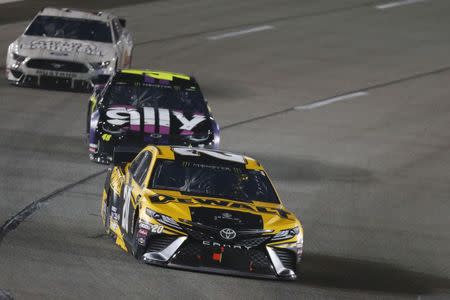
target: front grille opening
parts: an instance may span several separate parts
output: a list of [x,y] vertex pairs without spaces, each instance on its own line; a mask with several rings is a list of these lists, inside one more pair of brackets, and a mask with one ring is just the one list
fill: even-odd
[[15,70],[11,70],[11,73],[15,78],[19,79],[23,74],[21,71]]
[[285,268],[290,269],[294,271],[296,271],[297,259],[295,252],[294,252],[290,250],[278,248],[273,248],[273,249],[282,263]]
[[256,247],[264,243],[269,239],[272,237],[270,236],[262,236],[258,237],[245,239],[241,239],[235,243],[246,247]]
[[154,235],[149,238],[148,247],[147,251],[150,252],[160,252],[166,248],[173,242],[178,238],[176,236],[162,235]]
[[87,66],[81,63],[66,61],[57,60],[41,59],[30,59],[26,65],[28,68],[48,70],[55,71],[68,72],[83,73],[87,73],[89,69],[88,70]]
[[175,255],[171,263],[195,267],[210,267],[220,269],[240,271],[242,272],[260,274],[273,274],[272,266],[269,258],[264,248],[253,248],[249,250],[243,249],[238,249],[231,247],[221,247],[204,245],[199,241],[188,239],[180,248]]

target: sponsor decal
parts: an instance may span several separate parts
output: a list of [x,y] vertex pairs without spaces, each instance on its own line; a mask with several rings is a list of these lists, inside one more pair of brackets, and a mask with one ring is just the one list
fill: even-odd
[[192,149],[186,148],[172,147],[172,150],[177,154],[185,156],[190,156],[197,157],[201,155],[199,154],[204,154],[218,159],[245,164],[245,160],[244,160],[243,156],[223,151],[216,151],[218,150],[213,151],[204,149]]
[[96,45],[92,44],[84,43],[73,41],[65,41],[43,40],[36,40],[28,44],[23,44],[21,48],[28,49],[39,49],[52,50],[51,54],[60,56],[65,54],[54,54],[60,52],[74,52],[97,56],[104,56],[103,52]]
[[176,198],[166,195],[160,195],[155,195],[150,198],[150,202],[158,204],[166,204],[170,202],[175,202],[194,205],[198,204],[203,205],[209,205],[213,206],[239,209],[259,213],[266,213],[270,214],[277,215],[282,218],[289,219],[289,216],[293,214],[287,211],[280,208],[273,208],[269,207],[255,206],[244,203],[233,202],[226,200],[222,200],[202,198],[195,198],[197,197],[189,198]]
[[74,73],[61,71],[55,71],[38,69],[37,71],[36,69],[36,74],[39,75],[55,77],[68,78],[76,78],[78,74]]
[[[107,122],[113,125],[122,126],[129,124],[130,130],[136,131],[140,131],[141,119],[141,113],[136,108],[124,107],[111,107],[106,112]],[[177,118],[181,122],[180,130],[186,130],[190,132],[194,128],[199,124],[206,120],[206,116],[202,115],[194,114],[190,121],[182,112],[174,111],[169,111],[168,109],[158,108],[159,122],[159,134],[170,134],[170,116],[171,114]],[[151,133],[155,133],[155,109],[152,107],[144,107],[142,111],[143,115],[144,128],[144,132]]]
[[144,229],[149,230],[151,229],[150,224],[144,223],[140,222],[142,223],[139,223],[139,227]]
[[253,247],[241,245],[236,245],[224,244],[216,242],[210,241],[204,241],[202,242],[204,246],[208,246],[219,247],[237,249],[241,249],[248,250],[252,248]]
[[193,118],[190,120],[187,119],[182,112],[175,111],[171,111],[183,125],[179,128],[182,130],[186,130],[190,131],[200,123],[206,119],[205,116],[201,115],[193,115]]

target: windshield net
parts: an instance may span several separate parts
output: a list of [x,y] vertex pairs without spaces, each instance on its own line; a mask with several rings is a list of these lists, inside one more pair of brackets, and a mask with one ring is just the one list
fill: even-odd
[[25,35],[49,37],[82,40],[110,43],[112,42],[111,31],[107,23],[99,21],[53,16],[38,16],[26,30]]
[[167,81],[160,80],[156,83],[122,82],[124,81],[112,82],[105,94],[104,100],[109,106],[118,105],[124,105],[136,107],[156,107],[189,112],[205,114],[207,109],[202,95],[198,88],[194,87],[185,87],[171,84]]
[[200,163],[193,161],[173,160],[158,160],[154,170],[151,188],[155,189],[170,190],[174,190],[186,194],[230,199],[247,202],[257,201],[273,203],[280,203],[273,188],[264,171],[248,170],[241,166],[237,166],[234,164],[227,165],[225,164],[221,165],[205,163]]

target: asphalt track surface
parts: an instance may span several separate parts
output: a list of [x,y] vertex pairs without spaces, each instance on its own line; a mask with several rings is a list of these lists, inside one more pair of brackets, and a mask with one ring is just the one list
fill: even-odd
[[[389,1],[323,0],[248,0],[206,1],[171,0],[166,1],[113,1],[105,8],[127,18],[136,43],[133,66],[192,73],[197,77],[222,127],[222,148],[258,157],[268,169],[286,205],[301,218],[305,231],[305,255],[299,267],[300,277],[293,283],[231,277],[167,269],[140,264],[113,244],[103,233],[99,215],[100,196],[105,167],[89,163],[83,135],[88,94],[13,87],[7,84],[2,73],[0,80],[0,234],[0,298],[35,299],[128,298],[239,299],[392,299],[450,299],[450,79],[449,0],[433,0],[381,10],[374,7]],[[23,29],[37,2],[43,6],[53,1],[25,1],[0,5],[0,58],[5,56],[7,46]],[[88,8],[98,8],[103,1],[61,1]],[[248,29],[248,34],[219,37]],[[266,30],[252,30],[263,26]]]

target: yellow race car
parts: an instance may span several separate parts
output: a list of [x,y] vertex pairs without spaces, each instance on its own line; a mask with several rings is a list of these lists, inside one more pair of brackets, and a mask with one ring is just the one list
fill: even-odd
[[116,148],[113,158],[114,167],[109,171],[103,193],[101,215],[107,233],[111,235],[122,249],[147,263],[186,269],[247,276],[294,280],[297,276],[296,267],[301,257],[303,245],[303,230],[300,221],[283,206],[264,169],[259,162],[249,157],[221,151],[201,148],[166,146],[147,146],[136,156],[134,149]]

